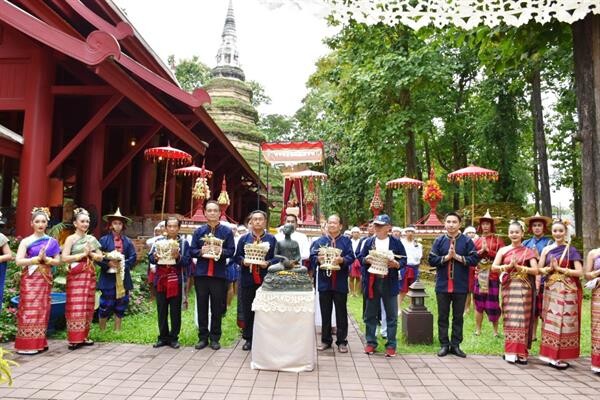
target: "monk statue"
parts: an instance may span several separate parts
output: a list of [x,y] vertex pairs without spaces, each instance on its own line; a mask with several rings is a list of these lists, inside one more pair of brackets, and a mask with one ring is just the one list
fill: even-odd
[[270,272],[275,272],[283,270],[292,270],[295,272],[301,272],[297,268],[306,270],[306,267],[299,267],[301,259],[299,243],[292,239],[291,236],[295,230],[294,224],[287,224],[282,227],[282,232],[284,235],[284,239],[277,242],[274,251],[275,257],[281,259],[280,263],[271,266],[268,270]]
[[292,224],[286,224],[283,228],[284,239],[277,242],[274,251],[275,257],[280,258],[280,262],[269,267],[267,276],[265,278],[262,286],[263,290],[272,291],[301,291],[312,290],[312,282],[307,273],[307,268],[301,265],[301,261],[300,248],[298,242],[292,239],[291,236],[295,229]]

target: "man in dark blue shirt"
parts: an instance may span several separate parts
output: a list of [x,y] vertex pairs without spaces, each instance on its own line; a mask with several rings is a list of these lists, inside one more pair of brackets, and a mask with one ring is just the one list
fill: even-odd
[[[158,239],[154,244],[148,255],[150,263],[157,265],[156,275],[153,283],[156,289],[156,298],[159,332],[158,341],[153,345],[156,348],[168,345],[176,349],[180,347],[178,339],[181,326],[181,312],[184,269],[188,267],[191,260],[189,253],[189,245],[185,238],[179,235],[181,220],[174,216],[170,216],[165,219],[166,236]],[[170,256],[157,250],[161,242],[170,240],[177,242],[176,248],[172,248]],[[169,329],[169,318],[172,323]]]
[[[391,228],[391,219],[386,213],[377,216],[373,222],[375,235],[364,241],[359,257],[362,267],[363,292],[366,298],[366,303],[363,317],[366,328],[365,336],[367,343],[364,350],[365,354],[373,354],[377,347],[376,329],[381,313],[382,305],[386,315],[387,338],[385,357],[396,357],[397,341],[396,337],[398,304],[397,299],[400,288],[399,281],[399,270],[406,267],[406,251],[400,240],[389,235]],[[388,253],[387,263],[388,269],[386,276],[369,269],[373,261],[370,250],[376,250],[381,253]]]
[[[326,227],[327,233],[315,241],[311,247],[310,260],[312,270],[319,274],[318,279],[318,290],[320,310],[322,318],[322,325],[321,344],[316,349],[322,351],[332,347],[332,331],[331,322],[333,306],[335,305],[337,330],[336,335],[336,342],[339,352],[348,353],[347,343],[348,321],[347,311],[348,277],[349,269],[355,259],[350,239],[341,234],[342,224],[338,215],[332,215],[328,218]],[[340,249],[342,253],[332,262],[341,268],[338,270],[328,271],[318,268],[325,258],[319,254],[320,247],[334,247]]]
[[[467,357],[459,346],[463,339],[463,314],[468,291],[469,273],[469,265],[478,265],[479,259],[475,246],[472,240],[460,232],[461,217],[457,213],[451,212],[446,215],[445,220],[446,234],[437,237],[432,246],[429,256],[429,264],[437,269],[435,289],[438,307],[438,336],[441,346],[438,356],[443,357],[450,352],[460,357]],[[448,337],[449,317],[451,305],[452,307],[452,336],[450,341]]]
[[[196,303],[198,318],[198,333],[199,341],[194,348],[199,350],[207,347],[210,338],[210,347],[214,350],[220,349],[221,326],[222,318],[226,311],[228,282],[226,278],[227,259],[233,257],[235,250],[233,233],[230,228],[219,223],[220,209],[217,201],[211,200],[206,203],[204,211],[208,223],[196,229],[193,235],[190,250],[191,257],[197,258],[194,274],[194,280],[196,295]],[[213,249],[211,244],[205,242],[210,235],[223,241],[220,249]],[[209,303],[211,312],[210,331],[209,328],[208,315]],[[213,258],[208,258],[213,253],[219,253]]]
[[[254,311],[252,311],[252,303],[256,295],[256,291],[261,285],[267,273],[268,266],[279,261],[274,256],[276,241],[274,236],[266,232],[267,222],[267,216],[265,212],[258,210],[251,213],[249,220],[250,232],[240,238],[235,255],[235,260],[241,267],[241,291],[242,305],[244,320],[244,325],[242,337],[246,340],[242,348],[245,352],[251,350],[252,346],[252,342],[254,318]],[[253,264],[245,260],[245,245],[252,243],[268,243],[269,249],[265,259],[266,263],[262,265]]]

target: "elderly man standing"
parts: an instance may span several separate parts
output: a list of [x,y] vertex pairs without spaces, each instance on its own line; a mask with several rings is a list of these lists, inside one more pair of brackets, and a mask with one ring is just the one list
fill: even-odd
[[[332,215],[327,219],[326,229],[327,233],[315,241],[311,248],[310,256],[311,266],[318,276],[318,283],[319,301],[322,318],[321,344],[316,349],[322,351],[332,347],[332,329],[331,324],[332,310],[335,303],[336,313],[336,344],[340,353],[348,353],[347,342],[348,325],[347,306],[348,284],[348,271],[355,258],[350,239],[341,234],[342,224],[338,215]],[[325,259],[320,253],[321,247],[334,247],[341,250],[340,256],[333,260],[334,264],[339,265],[340,270],[326,271],[318,267]]]
[[[377,216],[373,222],[376,235],[364,241],[359,258],[363,266],[363,286],[366,299],[366,305],[364,313],[364,320],[366,327],[366,338],[367,344],[364,350],[365,354],[372,354],[376,351],[377,345],[376,329],[382,305],[386,313],[387,338],[385,357],[395,357],[397,342],[396,338],[397,326],[397,315],[398,307],[397,298],[399,291],[399,282],[398,278],[399,270],[406,266],[406,253],[401,241],[389,235],[391,227],[391,219],[386,213]],[[391,252],[387,265],[389,269],[387,275],[380,275],[369,272],[369,267],[372,263],[372,258],[369,254],[370,250],[376,250],[382,252]]]

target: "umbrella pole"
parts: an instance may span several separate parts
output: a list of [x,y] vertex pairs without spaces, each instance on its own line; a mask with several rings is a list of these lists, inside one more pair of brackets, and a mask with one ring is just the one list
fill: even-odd
[[471,187],[472,191],[471,196],[472,207],[471,214],[471,225],[474,226],[474,216],[475,198],[475,181],[473,178],[471,181]]
[[405,228],[409,225],[407,225],[408,207],[408,188],[405,188],[404,208],[404,226]]
[[164,220],[164,211],[165,205],[166,191],[168,174],[169,160],[168,158],[166,161],[164,178],[163,193],[162,199],[161,216],[161,220]]
[[190,210],[191,208],[190,214],[190,218],[192,218],[194,213],[194,200],[193,196],[194,194],[193,190],[194,184],[194,176],[192,176],[192,183],[191,187],[192,187],[191,193],[191,197]]

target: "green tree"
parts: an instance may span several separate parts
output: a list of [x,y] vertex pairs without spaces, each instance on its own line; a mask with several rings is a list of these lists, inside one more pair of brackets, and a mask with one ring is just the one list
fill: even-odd
[[209,81],[211,77],[211,70],[207,65],[200,61],[198,57],[194,56],[190,59],[182,59],[176,62],[174,55],[170,55],[168,58],[169,67],[173,70],[178,81],[183,89],[191,93],[194,90],[201,87]]

